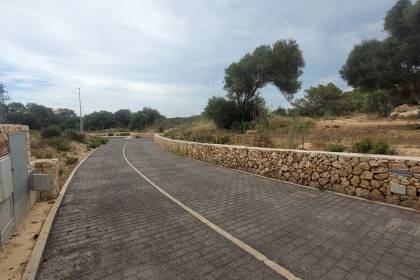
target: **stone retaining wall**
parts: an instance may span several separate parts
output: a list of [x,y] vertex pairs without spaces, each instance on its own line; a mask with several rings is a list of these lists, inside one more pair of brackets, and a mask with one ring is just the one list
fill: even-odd
[[187,157],[249,172],[260,175],[317,188],[324,189],[359,197],[420,209],[420,157],[410,157],[373,155],[294,150],[258,148],[251,147],[209,144],[189,142],[169,139],[156,134],[154,138],[155,144],[168,151],[183,155]]
[[152,139],[154,138],[155,133],[145,132],[130,132],[130,136],[137,138]]

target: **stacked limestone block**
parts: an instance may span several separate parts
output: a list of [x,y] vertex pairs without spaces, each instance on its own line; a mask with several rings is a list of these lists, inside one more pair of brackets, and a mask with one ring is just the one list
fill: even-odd
[[58,159],[39,159],[34,161],[30,164],[33,166],[35,174],[49,174],[53,176],[53,190],[50,192],[40,192],[40,199],[42,200],[46,200],[55,199],[58,195],[60,190],[59,179],[59,172]]
[[[155,144],[168,151],[176,153],[192,158],[261,175],[317,188],[329,190],[354,196],[420,209],[420,158],[411,158],[407,157],[323,152],[277,149],[256,148],[237,146],[198,143],[174,140],[157,135],[154,137]],[[393,184],[403,188],[403,193],[393,191]],[[391,170],[399,171],[395,173]],[[406,176],[400,174],[410,174]]]

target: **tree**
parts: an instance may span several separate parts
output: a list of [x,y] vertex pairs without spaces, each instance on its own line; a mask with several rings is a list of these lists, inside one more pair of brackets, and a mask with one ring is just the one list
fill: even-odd
[[17,102],[12,102],[7,105],[7,112],[10,113],[21,113],[26,112],[26,108],[25,108],[24,104]]
[[142,129],[146,128],[146,117],[143,111],[139,111],[137,112],[132,114],[131,118],[130,119],[129,128],[132,130],[144,130]]
[[319,117],[327,115],[341,115],[352,110],[348,108],[348,105],[345,101],[345,96],[343,92],[335,85],[332,83],[330,83],[326,85],[319,85],[316,87],[312,87],[306,90],[306,95],[302,98],[297,100],[292,103],[296,108],[300,115],[315,117]]
[[129,128],[133,130],[142,130],[148,127],[154,126],[155,125],[160,121],[164,119],[165,117],[160,114],[157,110],[148,107],[144,107],[142,111],[139,111],[131,115],[130,121],[129,124]]
[[33,103],[27,103],[26,108],[27,112],[32,113],[39,121],[42,127],[44,127],[48,126],[52,124],[57,124],[58,122],[57,118],[53,110],[53,109],[40,105]]
[[84,122],[85,128],[89,130],[101,130],[110,128],[115,127],[116,123],[113,113],[105,111],[100,111],[98,112],[94,112],[86,116],[85,115]]
[[372,92],[376,90],[383,90],[390,91],[397,95],[408,103],[415,103],[420,104],[420,52],[419,54],[420,45],[420,0],[417,0],[414,5],[408,0],[399,0],[387,13],[385,19],[384,28],[388,33],[388,37],[382,41],[374,40],[363,41],[361,44],[356,45],[350,53],[345,64],[340,71],[342,78],[355,88]]
[[150,126],[154,125],[157,121],[163,119],[164,117],[156,110],[149,107],[144,107],[143,110],[143,114],[145,118],[145,124],[146,126]]
[[61,124],[61,125],[63,128],[64,129],[80,129],[80,121],[79,117],[75,116],[77,117],[71,117],[64,120]]
[[279,40],[271,46],[263,45],[257,48],[250,54],[248,53],[237,62],[233,63],[225,69],[224,88],[227,92],[228,99],[235,102],[244,121],[255,119],[255,111],[256,101],[259,95],[259,90],[268,84],[274,84],[289,101],[300,88],[301,83],[298,79],[305,64],[302,54],[295,40]]
[[12,112],[7,114],[7,119],[8,123],[15,124],[17,124],[28,125],[31,130],[37,130],[41,128],[42,126],[40,121],[35,114],[28,112]]
[[128,127],[130,121],[131,115],[131,111],[127,109],[120,109],[114,113],[115,117],[115,119],[120,126],[126,128]]
[[209,99],[209,100],[203,114],[208,118],[213,120],[216,125],[220,128],[229,129],[233,127],[238,120],[238,115],[239,113],[236,105],[234,101],[228,100],[223,97],[213,97]]
[[56,116],[59,123],[62,124],[68,119],[75,118],[77,117],[76,113],[73,110],[65,108],[59,108],[54,111],[54,112]]

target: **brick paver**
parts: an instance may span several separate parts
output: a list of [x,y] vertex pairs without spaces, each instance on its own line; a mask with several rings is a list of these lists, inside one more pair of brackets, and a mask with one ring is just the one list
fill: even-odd
[[191,160],[165,152],[153,146],[152,142],[144,140],[131,140],[126,148],[127,157],[141,172],[170,194],[231,234],[252,246],[303,279],[420,279],[420,213],[320,191],[305,188]]
[[85,161],[72,180],[54,221],[37,275],[37,279],[282,279],[279,275],[250,255],[200,222],[157,191],[134,171],[126,162],[122,156],[122,147],[127,140],[113,140]]

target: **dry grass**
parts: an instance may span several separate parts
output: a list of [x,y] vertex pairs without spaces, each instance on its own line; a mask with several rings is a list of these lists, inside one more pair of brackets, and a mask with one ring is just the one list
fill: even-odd
[[235,132],[217,129],[212,122],[208,121],[195,122],[190,125],[181,125],[166,132],[165,135],[175,139],[213,143],[223,143],[237,145],[270,147],[279,148],[302,148],[314,150],[326,150],[329,144],[339,144],[343,145],[346,151],[351,151],[354,144],[368,137],[376,141],[383,141],[392,145],[397,151],[398,155],[420,156],[420,120],[409,120],[378,118],[365,115],[358,115],[351,118],[341,118],[324,120],[322,119],[318,120],[307,118],[289,118],[278,116],[273,116],[269,119],[267,124],[261,125],[257,125],[255,130],[251,130],[244,132]]
[[31,156],[36,159],[55,158],[59,159],[59,178],[60,186],[62,186],[69,175],[73,169],[77,165],[77,161],[69,164],[68,158],[76,158],[80,159],[87,155],[89,150],[86,144],[73,141],[69,144],[70,148],[69,151],[59,151],[55,146],[50,144],[46,139],[41,138],[39,132],[31,131],[30,134],[31,152]]

